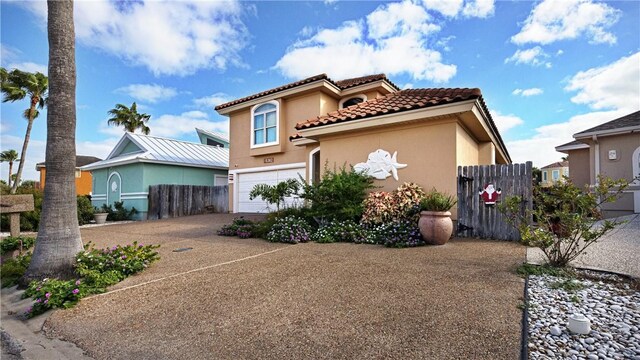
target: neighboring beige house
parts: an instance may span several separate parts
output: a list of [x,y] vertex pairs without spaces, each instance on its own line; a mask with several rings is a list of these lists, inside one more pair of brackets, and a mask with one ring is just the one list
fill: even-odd
[[[485,104],[479,89],[415,89],[401,90],[382,74],[335,81],[322,74],[219,105],[215,108],[221,115],[230,116],[230,143],[229,176],[230,208],[232,212],[263,212],[269,210],[268,205],[258,199],[250,200],[248,194],[256,183],[276,183],[283,180],[300,176],[309,182],[316,181],[321,177],[326,165],[331,169],[345,165],[353,166],[374,176],[381,190],[391,191],[405,182],[414,182],[427,189],[435,188],[455,194],[457,165],[496,164],[510,163],[511,159]],[[292,197],[287,203],[293,203],[298,200]]]
[[[610,177],[614,179],[624,178],[630,180],[640,175],[640,110],[622,117],[584,131],[574,134],[575,141],[555,147],[557,151],[568,154],[570,169],[570,178],[577,186],[594,185],[598,174]],[[605,205],[605,216],[610,217],[635,213],[640,213],[640,182],[636,180],[616,203]]]
[[540,185],[543,187],[553,186],[552,185],[563,180],[563,176],[569,177],[569,165],[568,161],[562,161],[560,162],[556,162],[552,164],[547,165],[541,168],[541,181]]

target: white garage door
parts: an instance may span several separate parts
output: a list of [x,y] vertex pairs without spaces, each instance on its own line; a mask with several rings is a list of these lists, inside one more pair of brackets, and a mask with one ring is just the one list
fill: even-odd
[[[263,183],[265,184],[274,185],[282,181],[289,179],[299,179],[299,173],[304,179],[305,173],[305,168],[295,168],[293,169],[279,170],[237,174],[235,187],[238,191],[237,195],[237,206],[234,212],[264,213],[276,210],[276,206],[267,203],[258,198],[250,200],[248,195],[255,185]],[[286,206],[302,202],[297,196],[285,198],[285,202]]]

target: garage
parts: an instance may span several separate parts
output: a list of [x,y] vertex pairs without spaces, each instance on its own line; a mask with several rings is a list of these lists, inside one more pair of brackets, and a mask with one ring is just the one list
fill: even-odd
[[[275,205],[271,205],[257,198],[250,201],[249,194],[255,185],[264,183],[265,184],[274,185],[282,181],[289,179],[300,179],[300,176],[305,177],[305,167],[295,167],[295,168],[261,171],[236,173],[235,178],[235,197],[234,212],[264,213],[276,210]],[[302,202],[297,196],[285,198],[285,206],[291,206]]]

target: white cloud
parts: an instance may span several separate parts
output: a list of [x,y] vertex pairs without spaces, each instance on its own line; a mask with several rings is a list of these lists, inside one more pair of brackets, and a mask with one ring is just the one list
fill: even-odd
[[231,100],[230,96],[224,93],[219,92],[213,94],[209,96],[204,97],[195,99],[193,99],[193,103],[196,107],[201,108],[212,110],[216,106],[223,103],[227,102]]
[[585,104],[595,110],[612,109],[618,109],[630,112],[640,109],[640,51],[634,54],[620,59],[615,62],[608,65],[579,72],[571,78],[565,90],[578,92],[575,96],[571,98],[571,101],[578,104]]
[[504,63],[526,64],[533,66],[540,66],[544,65],[545,67],[550,68],[552,64],[544,59],[549,57],[540,46],[536,46],[536,47],[524,50],[519,49],[509,58],[505,59]]
[[517,116],[512,114],[505,115],[496,110],[491,110],[492,117],[499,131],[503,136],[508,130],[517,126],[524,124],[524,120]]
[[12,61],[17,58],[18,58],[18,54],[21,54],[20,50],[7,45],[3,44],[0,43],[0,58],[3,62],[8,61]]
[[94,156],[103,159],[105,159],[113,149],[117,143],[120,139],[120,137],[112,137],[99,141],[85,141],[77,142],[76,147],[76,154],[81,155]]
[[544,0],[536,5],[524,23],[519,33],[511,37],[511,41],[517,44],[535,43],[548,44],[561,40],[574,39],[585,36],[592,43],[605,43],[612,44],[616,43],[616,36],[606,30],[616,23],[622,12],[602,2],[597,2],[590,0]]
[[438,12],[448,17],[455,17],[461,14],[466,17],[477,17],[484,18],[494,14],[494,0],[477,0],[473,1],[455,0],[423,0],[423,4],[427,9]]
[[161,85],[153,84],[132,84],[115,90],[117,92],[126,94],[137,100],[153,103],[170,99],[177,95],[177,92],[175,88],[165,87]]
[[587,129],[617,118],[628,113],[626,111],[616,111],[594,112],[571,117],[568,121],[539,127],[535,129],[535,133],[531,138],[520,140],[506,141],[506,145],[514,163],[521,163],[527,161],[533,161],[534,166],[541,167],[560,160],[565,154],[555,151],[555,147],[574,140],[573,134]]
[[543,90],[539,88],[519,89],[520,88],[516,89],[512,92],[513,95],[517,95],[525,97],[533,96],[542,94]]
[[46,75],[48,73],[48,69],[47,65],[43,65],[31,62],[20,62],[16,63],[11,63],[6,66],[7,70],[15,69],[19,69],[19,70],[33,73],[38,72],[39,72]]
[[[165,114],[158,116],[152,116],[147,124],[150,129],[150,135],[171,138],[178,138],[188,134],[195,134],[195,128],[226,133],[228,133],[229,124],[227,118],[215,121],[209,119],[208,114],[202,111],[195,110],[182,113],[178,115],[170,114]],[[124,130],[122,127],[108,126],[105,121],[100,123],[99,131],[102,133],[115,136],[122,136]]]
[[[143,66],[156,75],[190,75],[201,69],[213,69],[224,70],[230,64],[243,67],[238,53],[247,44],[248,32],[241,19],[244,7],[238,1],[188,1],[141,1],[137,2],[83,1],[75,2],[76,37],[81,44],[92,47],[121,58],[130,64]],[[36,13],[46,24],[46,1],[26,1],[17,3]]]
[[433,23],[425,8],[409,1],[382,5],[362,20],[345,22],[338,28],[317,30],[313,36],[296,42],[276,64],[273,68],[277,69],[285,76],[297,79],[320,73],[328,73],[334,78],[338,79],[383,72],[389,75],[408,74],[412,79],[439,82],[446,82],[456,74],[456,66],[451,64],[443,64],[440,52],[428,48],[429,36],[440,30],[439,26]]

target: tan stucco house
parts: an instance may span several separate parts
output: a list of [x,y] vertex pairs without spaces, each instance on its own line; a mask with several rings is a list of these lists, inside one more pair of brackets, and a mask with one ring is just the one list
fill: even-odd
[[[568,154],[570,173],[569,179],[578,186],[594,185],[599,174],[616,179],[624,178],[630,180],[640,175],[640,110],[578,133],[573,136],[576,140],[556,147],[557,151]],[[635,181],[617,202],[605,206],[605,216],[610,217],[636,213],[640,213],[640,182]]]
[[540,185],[543,187],[548,187],[553,185],[559,182],[563,181],[563,177],[569,177],[569,165],[568,161],[560,161],[545,166],[541,168],[541,180]]
[[[320,178],[326,165],[331,169],[345,165],[366,171],[376,178],[376,185],[389,192],[405,182],[414,182],[427,189],[435,188],[455,194],[457,165],[466,165],[511,163],[510,157],[487,108],[479,89],[462,89],[458,88],[401,90],[382,74],[335,81],[322,74],[219,105],[215,109],[221,114],[230,117],[230,146],[229,175],[230,209],[234,212],[261,212],[269,210],[267,205],[258,199],[250,200],[248,194],[256,183],[272,183],[301,176],[310,183]],[[297,199],[287,199],[291,203]]]

